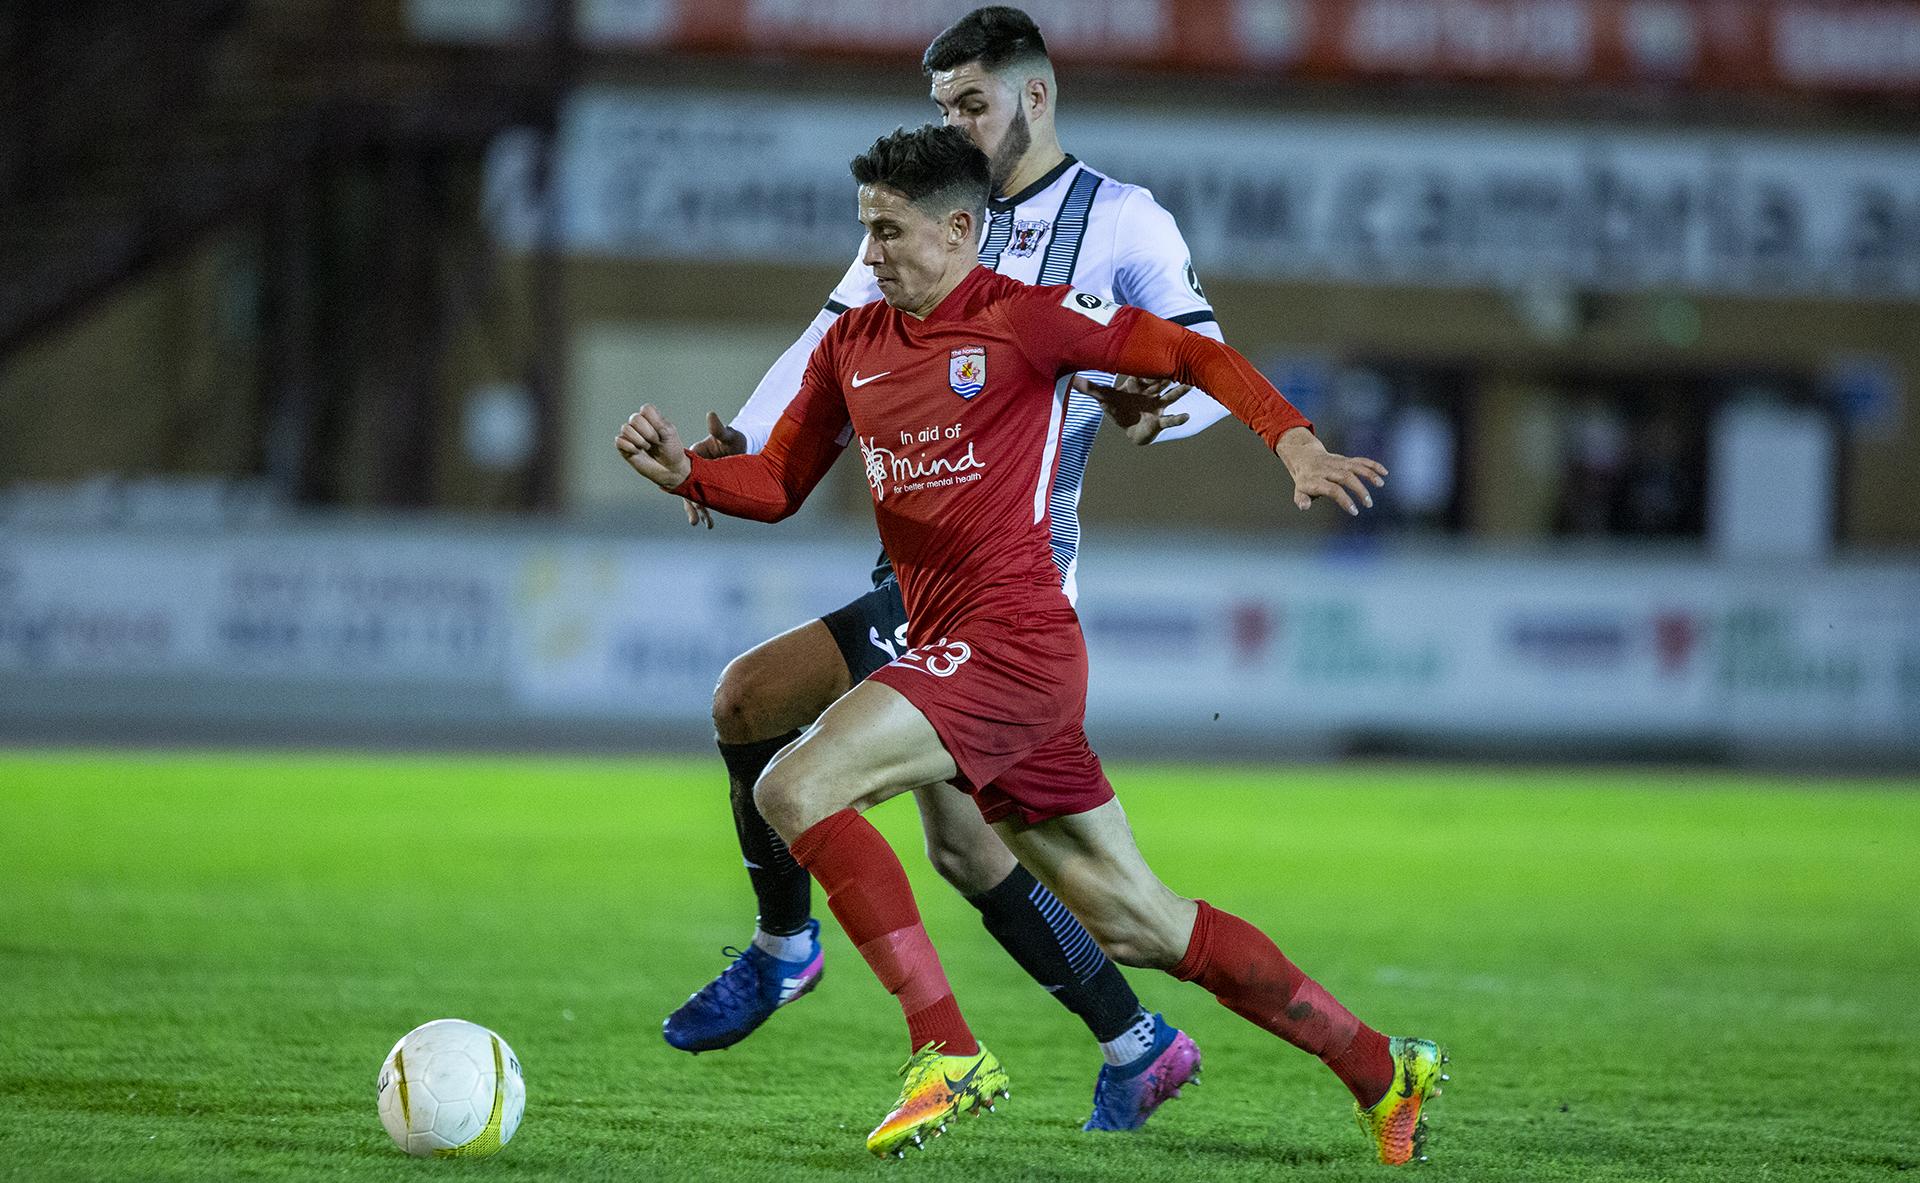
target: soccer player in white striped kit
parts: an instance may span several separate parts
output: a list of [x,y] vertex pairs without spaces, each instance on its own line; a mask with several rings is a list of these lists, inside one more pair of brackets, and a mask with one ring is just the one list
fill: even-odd
[[[1038,27],[1019,9],[993,6],[969,13],[933,41],[922,61],[945,122],[963,129],[990,158],[996,192],[980,247],[980,263],[1023,283],[1072,285],[1222,339],[1177,225],[1146,190],[1110,178],[1065,154],[1054,131],[1056,83]],[[736,825],[761,912],[751,945],[722,975],[691,998],[663,1024],[668,1043],[693,1052],[729,1046],[817,983],[822,967],[817,921],[811,918],[811,880],[755,808],[752,788],[766,764],[837,698],[906,648],[906,616],[898,588],[883,561],[873,593],[751,650],[728,666],[714,698],[714,717],[720,750],[728,766]],[[982,912],[985,926],[1038,982],[1083,1019],[1101,1046],[1104,1061],[1087,1130],[1135,1129],[1200,1070],[1200,1052],[1184,1034],[1145,1008],[1083,927],[1009,852],[968,797],[948,785],[916,791],[934,867]],[[759,450],[797,392],[808,357],[838,315],[881,298],[870,268],[856,259],[806,332],[775,364],[728,427],[709,415],[710,437],[692,450],[707,458]],[[1079,535],[1077,508],[1084,469],[1104,409],[1092,394],[1078,389],[1069,400],[1051,503],[1052,549],[1069,601],[1074,597]],[[1191,434],[1228,415],[1226,409],[1200,392],[1187,392],[1169,407],[1155,391],[1153,397],[1109,398],[1140,442]]]

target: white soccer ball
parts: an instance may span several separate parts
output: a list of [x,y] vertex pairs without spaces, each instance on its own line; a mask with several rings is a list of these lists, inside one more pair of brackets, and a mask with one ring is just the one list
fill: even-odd
[[514,1134],[524,1111],[525,1089],[520,1065],[512,1049],[492,1030],[460,1019],[441,1019],[424,1024],[403,1035],[386,1057],[377,1079],[379,1113],[384,1126],[399,1147],[414,1157],[487,1156],[499,1150]]

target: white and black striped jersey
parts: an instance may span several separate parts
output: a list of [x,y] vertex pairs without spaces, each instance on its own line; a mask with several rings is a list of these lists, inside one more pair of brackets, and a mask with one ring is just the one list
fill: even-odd
[[[1068,156],[1053,170],[1015,196],[990,202],[980,253],[982,264],[1021,282],[1043,285],[1067,283],[1117,302],[1138,307],[1218,340],[1222,337],[1176,223],[1146,189],[1112,179]],[[757,453],[798,391],[808,357],[840,313],[882,298],[871,272],[857,257],[805,334],[775,362],[730,426],[746,435],[749,450]],[[1049,505],[1053,552],[1070,602],[1075,598],[1080,529],[1077,514],[1086,463],[1104,411],[1092,397],[1069,392],[1062,428],[1058,466]],[[1188,414],[1188,423],[1160,434],[1162,440],[1188,436],[1229,415],[1225,407],[1197,390],[1186,395],[1171,410]]]

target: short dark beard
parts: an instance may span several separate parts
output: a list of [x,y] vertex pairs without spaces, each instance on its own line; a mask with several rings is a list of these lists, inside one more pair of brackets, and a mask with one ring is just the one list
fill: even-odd
[[1018,168],[1032,142],[1029,123],[1022,106],[1016,106],[1014,117],[999,143],[990,154],[990,177],[995,197],[1009,196],[1005,191],[1006,184]]

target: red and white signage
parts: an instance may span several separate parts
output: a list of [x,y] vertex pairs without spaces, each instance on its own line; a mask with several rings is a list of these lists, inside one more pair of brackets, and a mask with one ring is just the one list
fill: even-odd
[[[1915,0],[1025,0],[1056,58],[1066,63],[1220,73],[1268,72],[1319,78],[1399,77],[1610,86],[1682,86],[1712,89],[1920,90],[1920,3]],[[578,36],[592,48],[897,60],[910,69],[935,34],[972,6],[965,0],[576,0]],[[475,42],[527,39],[537,35],[545,0],[408,0],[409,27],[422,39]]]

